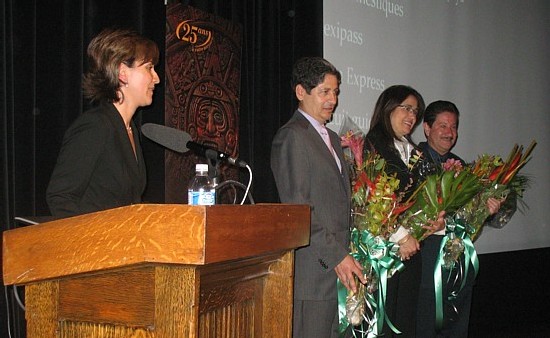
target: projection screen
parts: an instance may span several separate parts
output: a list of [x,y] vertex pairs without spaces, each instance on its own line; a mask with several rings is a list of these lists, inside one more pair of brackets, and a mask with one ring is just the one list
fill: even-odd
[[[530,161],[521,172],[531,177],[531,188],[525,192],[524,201],[528,207],[523,212],[517,211],[510,222],[502,229],[486,227],[476,243],[478,253],[502,252],[550,246],[550,215],[543,210],[549,207],[550,173],[549,153],[550,87],[550,26],[548,19],[550,11],[550,0],[480,0],[324,0],[324,56],[342,72],[342,82],[338,108],[329,127],[338,132],[346,115],[351,117],[366,133],[376,99],[385,88],[395,84],[411,85],[422,94],[427,104],[436,100],[448,100],[454,102],[460,110],[459,138],[453,152],[467,161],[474,161],[480,153],[496,154],[506,157],[514,144],[529,145],[532,140],[539,142]],[[425,140],[421,126],[413,135],[413,140],[417,143]]]

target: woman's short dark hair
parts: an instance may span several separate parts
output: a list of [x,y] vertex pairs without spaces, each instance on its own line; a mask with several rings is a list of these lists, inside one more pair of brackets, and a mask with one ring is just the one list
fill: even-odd
[[294,64],[291,83],[292,90],[294,90],[298,84],[302,85],[308,94],[310,94],[311,90],[324,81],[325,75],[330,74],[336,76],[339,85],[341,82],[341,75],[334,65],[333,65],[328,61],[320,57],[303,57]]
[[431,128],[434,122],[439,114],[445,112],[449,112],[455,114],[457,118],[457,126],[458,128],[459,116],[459,111],[455,104],[449,101],[438,100],[440,101],[435,101],[429,104],[426,108],[424,116],[423,122],[427,123]]
[[83,78],[83,85],[84,95],[92,101],[101,101],[116,102],[120,100],[118,93],[120,89],[121,83],[119,79],[119,67],[122,62],[129,67],[134,67],[136,62],[141,65],[147,62],[157,63],[159,58],[159,52],[158,47],[155,42],[140,35],[135,31],[123,29],[105,29],[92,39],[87,49],[88,61],[88,71]]
[[380,95],[376,103],[370,125],[370,130],[376,129],[384,138],[388,143],[393,139],[398,139],[391,125],[391,113],[404,101],[411,95],[416,98],[418,105],[418,113],[416,116],[416,122],[413,129],[422,121],[425,105],[423,98],[414,88],[404,85],[394,85],[384,90]]

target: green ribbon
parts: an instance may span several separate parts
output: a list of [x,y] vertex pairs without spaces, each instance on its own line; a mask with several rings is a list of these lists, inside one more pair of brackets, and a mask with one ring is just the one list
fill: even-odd
[[[372,320],[367,320],[369,327],[365,330],[362,323],[361,328],[362,338],[365,334],[377,336],[381,332],[385,321],[396,334],[402,333],[392,324],[385,311],[387,281],[395,272],[402,271],[405,266],[401,261],[397,253],[398,249],[397,245],[378,236],[374,236],[366,230],[361,231],[354,228],[351,232],[351,242],[355,252],[349,253],[366,269],[371,269],[373,274],[378,277],[378,288],[376,296],[365,291],[365,302],[373,314]],[[348,291],[341,282],[337,280],[339,327],[340,336],[343,336],[346,330],[350,324],[346,315],[346,304]],[[355,331],[353,333],[355,337]]]
[[[445,246],[448,241],[458,237],[463,241],[464,247],[464,252],[465,270],[459,291],[455,294],[447,298],[452,301],[461,292],[465,285],[467,279],[470,263],[474,269],[474,279],[477,275],[479,270],[479,263],[476,251],[470,236],[475,232],[474,228],[466,224],[463,219],[454,219],[446,224],[446,234],[441,243],[438,257],[436,261],[434,272],[435,297],[436,317],[436,329],[439,330],[443,327],[444,314],[443,313],[443,291],[442,270],[444,267]],[[454,263],[450,270],[455,269]]]

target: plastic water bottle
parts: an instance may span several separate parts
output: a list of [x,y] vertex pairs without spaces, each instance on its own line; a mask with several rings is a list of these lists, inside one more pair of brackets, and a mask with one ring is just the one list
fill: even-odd
[[188,205],[215,205],[215,188],[211,180],[208,176],[208,164],[196,164],[196,175],[191,181],[188,188]]

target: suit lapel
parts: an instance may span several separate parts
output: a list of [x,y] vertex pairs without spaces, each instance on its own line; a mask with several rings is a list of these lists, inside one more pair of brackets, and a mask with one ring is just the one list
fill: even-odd
[[[306,129],[308,138],[312,141],[316,149],[318,149],[317,154],[324,158],[331,163],[331,168],[335,170],[339,173],[340,172],[335,160],[332,154],[319,133],[303,115],[298,111],[296,111],[295,116],[300,122],[301,125]],[[333,140],[331,137],[331,142]],[[330,138],[330,131],[329,136]]]
[[336,133],[329,131],[329,135],[335,152],[337,156],[340,161],[341,167],[341,174],[335,160],[334,162],[339,174],[340,181],[343,185],[347,194],[351,199],[351,190],[348,170],[347,163],[344,156],[342,149],[340,145],[340,139]]
[[348,172],[341,147],[339,147],[340,141],[337,135],[333,131],[329,130],[328,131],[329,136],[334,149],[339,159],[342,166],[342,170],[341,172],[333,156],[321,136],[306,118],[298,111],[296,111],[293,118],[297,119],[302,126],[306,129],[308,138],[311,139],[315,147],[318,148],[318,154],[326,160],[329,164],[330,170],[332,170],[342,185],[347,194],[351,199],[351,191]]

